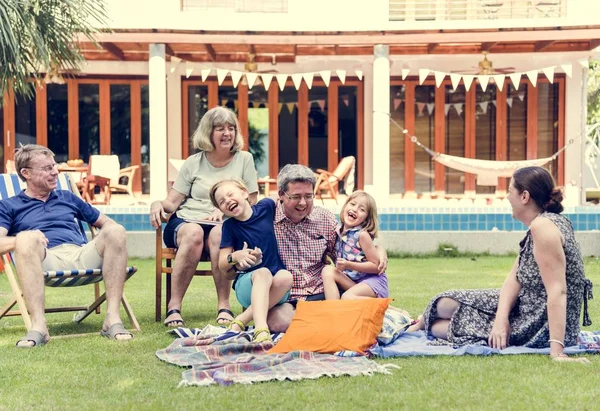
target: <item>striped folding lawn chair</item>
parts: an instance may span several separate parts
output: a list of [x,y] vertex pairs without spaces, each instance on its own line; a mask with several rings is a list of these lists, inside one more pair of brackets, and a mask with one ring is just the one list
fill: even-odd
[[[44,272],[45,286],[56,287],[69,287],[93,284],[95,290],[94,295],[95,299],[91,304],[83,306],[77,306],[46,308],[46,313],[57,312],[78,312],[74,317],[73,321],[78,323],[82,321],[93,312],[100,313],[100,305],[107,299],[104,292],[101,296],[99,284],[103,279],[101,269],[90,269],[86,270],[52,271]],[[21,315],[27,328],[31,328],[31,319],[26,307],[24,299],[14,269],[14,261],[11,253],[6,253],[2,255],[3,268],[12,289],[12,296],[9,302],[0,309],[0,317]],[[20,180],[17,174],[0,174],[0,200],[14,196],[27,186]],[[68,190],[79,195],[77,186],[67,173],[60,173],[58,177],[57,190]],[[122,296],[122,304],[135,330],[140,331],[140,326],[126,297]],[[87,238],[82,221],[77,220],[80,232],[86,243]],[[128,267],[126,281],[137,271],[137,267]],[[93,238],[96,234],[97,229],[89,224],[89,228]],[[18,304],[19,310],[11,309]]]

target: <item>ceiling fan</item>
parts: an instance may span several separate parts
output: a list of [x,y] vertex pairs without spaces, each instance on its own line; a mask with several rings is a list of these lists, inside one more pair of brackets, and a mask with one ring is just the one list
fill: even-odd
[[484,75],[505,74],[509,73],[514,72],[515,68],[513,67],[507,67],[493,68],[493,62],[487,58],[488,51],[482,52],[483,56],[483,60],[479,61],[478,66],[472,69],[468,70],[458,70],[452,72],[463,73],[471,73],[479,75]]
[[[256,55],[253,53],[249,53],[248,56],[248,60],[244,65],[244,69],[246,72],[257,73],[278,73],[278,71],[274,69],[266,70],[258,70],[258,65],[255,60]],[[273,54],[271,63],[274,67],[276,64],[276,58]]]

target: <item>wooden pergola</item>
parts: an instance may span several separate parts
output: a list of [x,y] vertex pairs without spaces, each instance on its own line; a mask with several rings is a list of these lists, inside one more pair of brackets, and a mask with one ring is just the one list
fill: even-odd
[[600,45],[600,26],[558,27],[532,29],[448,30],[366,32],[232,32],[157,30],[116,30],[110,33],[100,33],[97,44],[82,40],[79,45],[86,59],[92,61],[149,61],[148,43],[165,43],[167,59],[174,57],[191,62],[212,62],[243,63],[248,61],[248,54],[254,54],[256,63],[295,63],[297,56],[372,56],[374,44],[386,44],[390,46],[390,55],[465,54],[477,54],[482,52],[507,53],[571,52],[591,51]]

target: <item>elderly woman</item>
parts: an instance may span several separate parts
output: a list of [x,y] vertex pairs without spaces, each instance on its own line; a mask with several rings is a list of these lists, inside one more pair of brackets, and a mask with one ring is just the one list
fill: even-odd
[[221,225],[223,213],[212,205],[208,192],[214,183],[226,179],[240,179],[248,188],[249,200],[252,204],[256,203],[258,188],[256,170],[251,152],[241,151],[243,139],[239,131],[239,124],[234,112],[220,106],[208,111],[203,117],[192,138],[193,146],[201,151],[192,155],[185,161],[173,186],[164,200],[153,202],[150,209],[150,222],[155,228],[159,226],[163,213],[173,213],[165,227],[163,239],[167,247],[173,247],[178,249],[172,272],[172,290],[165,325],[169,327],[184,326],[181,314],[182,301],[190,283],[203,250],[207,250],[210,256],[212,272],[217,291],[218,301],[217,324],[228,324],[234,316],[230,309],[229,297],[230,293],[230,282],[218,268],[218,261],[221,237]]
[[527,225],[529,229],[520,244],[521,250],[512,270],[500,290],[457,290],[441,293],[432,300],[418,323],[408,330],[425,329],[438,339],[433,343],[458,345],[473,344],[487,344],[493,348],[504,349],[507,345],[541,348],[550,347],[550,356],[553,360],[587,362],[585,358],[570,358],[563,353],[564,347],[575,345],[580,330],[579,321],[582,302],[584,302],[584,325],[590,325],[587,309],[587,297],[591,290],[591,282],[585,277],[583,262],[570,220],[559,214],[563,211],[561,190],[557,189],[549,172],[541,167],[526,167],[515,171],[508,192],[508,198],[515,218]]

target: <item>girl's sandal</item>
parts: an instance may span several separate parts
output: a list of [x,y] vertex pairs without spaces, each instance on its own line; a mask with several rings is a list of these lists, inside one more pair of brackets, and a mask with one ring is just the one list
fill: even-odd
[[261,328],[259,329],[255,329],[254,332],[253,340],[251,340],[255,343],[268,342],[273,342],[270,331],[268,328]]
[[240,329],[241,330],[236,332],[242,332],[247,330],[247,326],[241,320],[237,319],[234,319],[228,324],[227,329],[231,331],[235,331],[236,330],[232,330],[232,326],[235,325],[237,325]]

